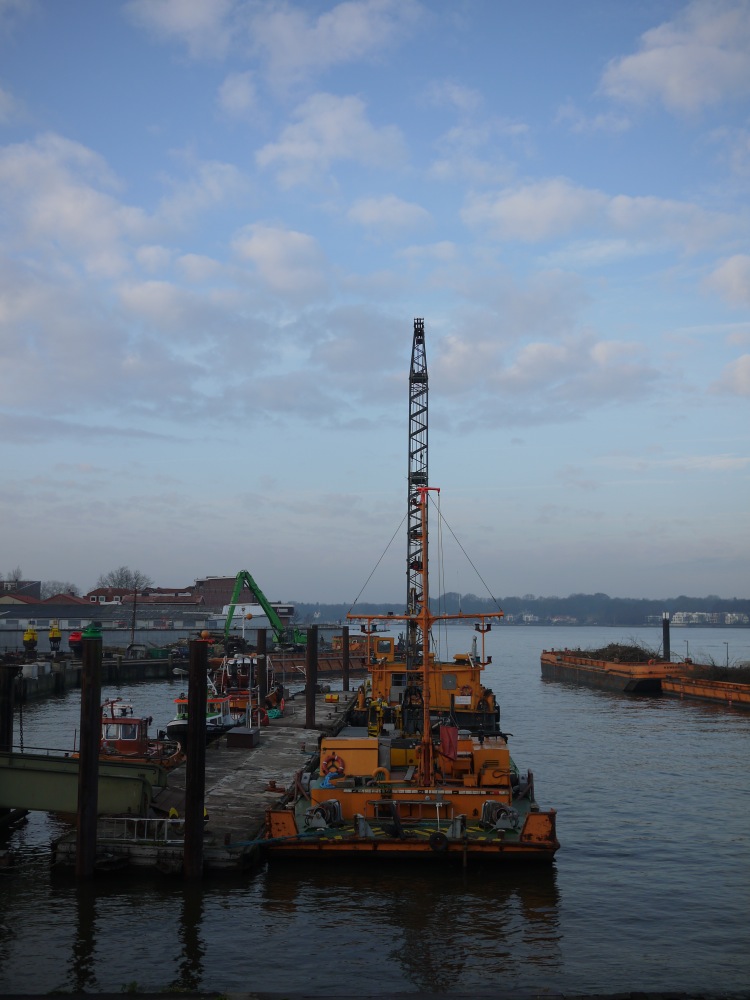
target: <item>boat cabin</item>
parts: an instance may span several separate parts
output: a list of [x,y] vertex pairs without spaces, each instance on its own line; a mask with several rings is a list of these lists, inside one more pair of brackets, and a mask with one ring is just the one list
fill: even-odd
[[114,699],[102,705],[101,736],[101,746],[104,751],[128,754],[145,754],[149,747],[149,738],[148,727],[152,721],[152,717],[135,717],[132,705],[119,699]]

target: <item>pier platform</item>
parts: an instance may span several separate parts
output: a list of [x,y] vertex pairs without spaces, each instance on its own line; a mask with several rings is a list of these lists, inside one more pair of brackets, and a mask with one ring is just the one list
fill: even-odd
[[[319,738],[326,734],[335,734],[344,725],[346,713],[357,694],[339,692],[339,703],[328,702],[324,694],[316,694],[315,729],[306,728],[306,709],[304,694],[286,702],[284,716],[256,729],[252,740],[236,739],[234,730],[207,746],[204,799],[206,814],[203,853],[205,871],[235,870],[254,866],[261,858],[257,842],[263,835],[266,809],[281,802],[294,791],[295,778],[312,753],[317,753]],[[132,867],[156,868],[166,873],[181,873],[183,861],[183,825],[185,794],[185,765],[169,772],[167,787],[155,790],[150,817],[100,817],[97,829],[97,866],[104,871]],[[74,831],[59,839],[53,846],[53,864],[61,868],[76,867],[76,835]]]

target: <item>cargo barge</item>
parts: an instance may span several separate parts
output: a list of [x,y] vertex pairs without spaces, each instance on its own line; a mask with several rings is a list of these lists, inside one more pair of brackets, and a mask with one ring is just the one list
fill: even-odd
[[636,694],[659,694],[662,690],[662,680],[679,670],[679,665],[654,659],[643,662],[610,661],[587,656],[585,652],[553,649],[541,653],[542,676],[545,680],[566,681],[617,692]]

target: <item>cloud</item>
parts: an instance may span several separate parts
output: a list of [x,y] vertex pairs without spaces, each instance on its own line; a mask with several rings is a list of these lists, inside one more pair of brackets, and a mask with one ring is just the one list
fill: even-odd
[[187,166],[190,172],[187,179],[166,178],[164,182],[169,186],[170,192],[161,199],[155,214],[155,221],[160,225],[184,228],[194,222],[197,215],[231,201],[236,205],[250,191],[250,181],[234,164],[214,161],[191,162],[188,157]]
[[617,133],[626,131],[630,128],[632,123],[628,117],[610,112],[587,115],[569,100],[559,107],[555,120],[556,123],[566,125],[573,133],[590,134],[601,132]]
[[[641,242],[642,251],[664,250],[667,244],[679,246],[690,253],[712,244],[717,238],[725,236],[741,225],[740,220],[715,212],[709,212],[691,204],[667,199],[613,195],[575,185],[564,178],[553,178],[492,192],[470,195],[462,212],[463,221],[472,228],[485,228],[497,239],[535,243],[567,236],[579,231],[614,233]],[[619,247],[618,255],[623,256],[624,247]]]
[[510,145],[514,147],[527,145],[530,129],[525,123],[510,119],[495,118],[482,121],[463,122],[449,129],[438,138],[439,157],[429,166],[429,176],[442,182],[466,180],[472,184],[484,186],[507,183],[515,172],[515,168],[508,160],[504,147]]
[[744,254],[739,254],[726,259],[716,268],[706,280],[705,284],[707,288],[716,292],[732,305],[743,306],[750,306],[750,255]]
[[368,229],[387,235],[393,235],[400,232],[421,227],[431,220],[430,213],[419,205],[405,201],[394,195],[388,195],[377,198],[361,198],[353,204],[346,215],[350,221],[357,223]]
[[662,456],[657,457],[630,455],[619,452],[611,457],[610,463],[620,470],[641,472],[666,470],[684,472],[682,473],[725,472],[729,473],[746,470],[750,465],[750,457],[725,454]]
[[458,259],[459,251],[455,243],[446,240],[431,244],[423,245],[414,245],[403,248],[397,252],[397,256],[412,260],[436,261],[440,263],[449,263]]
[[734,396],[750,398],[750,354],[744,354],[727,365],[721,377],[711,387],[712,392],[719,394],[725,394]]
[[277,293],[305,297],[322,295],[327,288],[327,263],[322,250],[316,240],[307,234],[284,228],[258,223],[247,227],[234,238],[233,245],[236,254],[242,259],[252,262],[261,278],[270,289]]
[[146,233],[148,218],[142,210],[120,203],[114,195],[120,185],[102,158],[84,146],[53,133],[46,133],[29,142],[3,147],[0,151],[0,218],[5,218],[5,223],[0,222],[7,248],[32,252],[36,258],[45,257],[63,269],[70,269],[72,260],[80,261],[89,272],[109,276],[120,273],[126,266],[126,250],[123,241]]
[[256,110],[257,104],[257,92],[252,72],[230,73],[225,79],[219,89],[217,100],[220,109],[229,116],[239,118],[246,118]]
[[593,224],[607,204],[608,199],[603,193],[576,186],[564,179],[557,178],[502,191],[498,194],[487,193],[470,195],[462,212],[463,222],[472,227],[488,228],[497,238],[519,240],[525,242],[536,242],[567,234],[573,229]]
[[16,98],[6,89],[0,87],[0,124],[8,124],[14,120],[20,113],[21,107]]
[[554,314],[548,313],[549,327],[546,337],[533,340],[501,336],[489,323],[474,323],[475,329],[485,331],[482,337],[470,332],[443,338],[437,362],[431,362],[431,381],[440,383],[441,392],[460,403],[458,421],[464,430],[477,426],[529,426],[575,420],[592,411],[636,399],[644,401],[653,396],[663,376],[649,361],[643,345],[598,338],[591,332],[558,333],[552,326]]
[[470,114],[478,110],[483,101],[482,92],[452,80],[444,80],[440,81],[433,81],[426,90],[426,100],[437,107],[454,109],[463,114]]
[[129,0],[123,7],[124,13],[133,23],[149,32],[159,40],[176,40],[184,44],[192,58],[218,57],[226,54],[232,41],[233,27],[229,17],[237,7],[236,0],[136,0]]
[[257,162],[262,167],[279,166],[279,179],[284,187],[310,180],[318,174],[329,169],[335,160],[346,160],[381,167],[387,167],[404,161],[406,157],[405,146],[400,130],[393,126],[375,127],[368,121],[364,102],[355,96],[339,97],[331,94],[319,93],[312,96],[296,109],[293,117],[297,120],[283,129],[277,142],[265,146],[257,153]]
[[668,110],[680,113],[694,113],[721,102],[739,100],[750,92],[750,4],[733,2],[696,0],[683,9],[676,17],[643,34],[638,53],[610,61],[601,79],[601,89],[607,95],[622,101],[643,104],[652,100],[660,100]]
[[304,6],[294,7],[287,4],[267,4],[251,17],[248,28],[252,49],[265,60],[270,78],[278,84],[285,84],[325,70],[333,66],[377,57],[385,48],[407,38],[421,14],[421,5],[414,0],[357,0],[338,4],[317,16]]

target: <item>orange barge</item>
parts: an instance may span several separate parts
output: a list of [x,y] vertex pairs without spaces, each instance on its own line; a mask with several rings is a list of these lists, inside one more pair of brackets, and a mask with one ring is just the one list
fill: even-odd
[[676,665],[667,661],[650,660],[645,663],[610,661],[590,658],[575,651],[552,649],[541,653],[542,677],[547,680],[568,681],[602,689],[632,694],[659,694],[662,690],[662,682],[666,677],[675,673]]
[[731,707],[750,709],[750,685],[740,683],[719,681],[673,673],[662,680],[662,693],[672,696],[716,702]]

